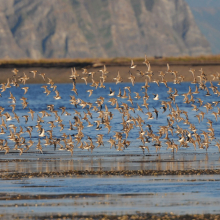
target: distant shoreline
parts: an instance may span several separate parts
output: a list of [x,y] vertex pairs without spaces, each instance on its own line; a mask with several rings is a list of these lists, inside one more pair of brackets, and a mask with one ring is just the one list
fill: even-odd
[[[69,78],[71,74],[71,68],[76,68],[79,77],[77,78],[76,83],[84,83],[84,80],[80,79],[84,76],[82,68],[88,69],[88,72],[95,72],[94,79],[96,81],[100,81],[101,72],[100,71],[105,65],[108,72],[107,77],[105,82],[115,83],[114,79],[119,72],[125,83],[131,82],[128,78],[131,72],[135,77],[135,82],[145,82],[146,78],[148,77],[139,75],[140,71],[141,71],[146,73],[148,68],[144,63],[144,58],[136,58],[132,59],[137,66],[134,70],[130,68],[131,62],[131,58],[116,58],[112,59],[58,59],[30,60],[0,60],[0,83],[6,83],[8,79],[12,78],[13,76],[12,70],[15,68],[19,70],[18,76],[21,76],[25,73],[30,79],[26,82],[29,84],[45,83],[39,75],[35,78],[32,77],[32,73],[29,71],[35,70],[39,73],[45,73],[47,78],[52,79],[54,83],[73,83]],[[160,59],[152,58],[148,59],[151,65],[151,70],[153,71],[152,82],[155,80],[162,80],[159,76],[159,72],[162,71],[166,74],[165,79],[168,83],[174,81],[174,75],[171,73],[166,73],[167,70],[167,63],[169,63],[171,70],[178,72],[178,76],[184,78],[183,82],[189,82],[193,80],[192,75],[189,71],[190,68],[195,69],[196,76],[200,75],[201,68],[207,76],[208,80],[213,80],[213,74],[220,73],[220,54],[219,56],[199,57],[182,57],[158,58]],[[88,83],[91,83],[91,78],[88,74]]]
[[[96,58],[68,59],[70,58],[64,59],[40,59],[36,60],[34,59],[30,59],[4,60],[0,60],[0,68],[23,68],[27,67],[27,68],[31,67],[54,68],[61,68],[74,67],[78,68],[89,67],[87,68],[94,67],[98,67],[103,65],[112,66],[125,66],[130,65],[132,59],[136,64],[146,66],[143,64],[144,58],[126,58],[122,57],[120,58]],[[172,65],[191,65],[195,66],[204,65],[220,65],[220,55],[210,55],[210,56],[188,57],[190,56],[182,57],[151,57],[147,58],[152,65],[158,66],[162,66],[168,63]]]

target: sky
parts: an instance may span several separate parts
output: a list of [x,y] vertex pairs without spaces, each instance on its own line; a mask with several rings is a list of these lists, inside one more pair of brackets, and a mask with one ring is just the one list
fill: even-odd
[[191,9],[194,16],[195,20],[203,35],[205,36],[209,43],[213,54],[220,54],[220,40],[219,42],[220,36],[220,0],[184,0],[187,2]]
[[185,0],[188,4],[190,7],[210,7],[208,6],[215,7],[220,7],[220,1],[218,0]]

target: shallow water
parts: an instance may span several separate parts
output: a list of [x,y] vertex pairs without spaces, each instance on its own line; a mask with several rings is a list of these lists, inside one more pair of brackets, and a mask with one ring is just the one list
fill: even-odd
[[112,154],[107,155],[95,154],[95,153],[91,156],[89,151],[86,155],[79,155],[71,157],[66,151],[66,153],[57,157],[54,155],[45,155],[35,154],[31,155],[28,159],[23,156],[18,160],[14,160],[10,155],[10,158],[0,160],[1,167],[0,171],[5,173],[10,172],[26,173],[43,172],[49,172],[77,170],[78,171],[84,170],[93,171],[97,171],[101,170],[106,171],[141,170],[175,170],[208,169],[220,169],[220,157],[219,153],[190,153],[184,152],[173,155],[167,152],[158,154],[152,154],[151,156],[147,156],[130,154],[110,155]]
[[27,178],[16,179],[16,177],[8,179],[3,177],[0,181],[0,213],[4,215],[5,219],[10,218],[14,215],[24,218],[28,216],[48,216],[56,214],[63,215],[67,214],[84,215],[90,215],[103,214],[116,215],[142,213],[160,213],[189,214],[219,214],[220,190],[219,185],[220,175],[180,175],[172,176],[168,175],[156,176],[135,176],[131,177],[121,176],[99,176],[57,177],[36,178],[31,173],[52,172],[61,172],[73,170],[89,170],[93,171],[100,170],[122,171],[127,170],[177,170],[206,169],[219,168],[219,154],[210,152],[206,154],[202,153],[183,153],[172,156],[169,152],[165,151],[164,154],[153,154],[152,156],[134,155],[104,155],[96,154],[92,156],[87,151],[87,156],[75,156],[71,157],[67,152],[63,152],[63,156],[52,155],[32,154],[28,160],[24,158],[18,159],[1,160],[1,173],[29,173],[31,177]]
[[[103,134],[104,147],[94,149],[97,153],[106,154],[114,154],[118,155],[114,148],[110,150],[110,145],[107,141],[109,138],[114,136],[116,131],[121,132],[123,127],[121,123],[122,121],[122,114],[115,109],[115,106],[111,106],[109,102],[109,86],[114,92],[119,104],[125,103],[134,108],[136,113],[129,111],[130,115],[135,118],[139,116],[144,120],[143,129],[148,130],[146,125],[150,124],[155,135],[161,126],[167,125],[167,119],[170,112],[168,109],[164,114],[161,108],[161,101],[169,101],[168,96],[167,89],[162,83],[159,88],[155,83],[150,83],[148,90],[149,99],[146,101],[149,104],[149,112],[153,112],[154,120],[148,120],[146,114],[148,110],[143,108],[144,113],[136,110],[137,104],[142,106],[143,102],[142,98],[138,100],[134,98],[134,92],[138,92],[143,97],[144,94],[140,87],[145,83],[137,83],[133,86],[129,83],[114,84],[112,83],[106,83],[106,89],[101,88],[95,89],[89,85],[77,84],[78,96],[72,91],[72,84],[58,84],[57,89],[63,99],[57,100],[54,99],[55,93],[51,90],[51,94],[47,97],[41,86],[48,84],[38,84],[22,85],[19,87],[28,86],[29,88],[27,94],[23,95],[23,89],[13,87],[3,92],[0,101],[1,105],[4,109],[3,113],[6,112],[13,116],[9,97],[11,92],[16,98],[16,105],[15,112],[20,118],[19,124],[14,118],[10,121],[6,121],[4,116],[2,117],[7,125],[12,124],[16,125],[18,131],[20,125],[26,132],[26,127],[33,126],[32,139],[36,144],[39,137],[39,132],[36,127],[37,121],[37,115],[41,116],[40,111],[45,110],[52,115],[43,119],[45,123],[41,123],[46,132],[50,128],[47,122],[56,120],[54,114],[47,110],[47,105],[53,104],[56,111],[61,118],[64,128],[61,132],[57,122],[53,123],[57,126],[53,130],[53,138],[62,138],[63,133],[72,135],[76,135],[77,130],[69,131],[69,120],[74,124],[75,109],[84,117],[84,112],[87,112],[86,108],[76,107],[70,104],[70,95],[74,95],[75,97],[91,103],[96,107],[96,100],[101,96],[105,98],[103,106],[105,112],[105,104],[113,115],[110,125],[112,126],[110,134],[103,124],[101,130],[95,130],[96,126],[95,122],[98,118],[98,113],[91,110],[93,118],[88,118],[94,127],[87,127],[88,123],[84,120],[82,120],[84,126],[83,131],[84,137],[82,141],[88,141],[88,136],[92,138],[95,146],[97,146],[96,141],[97,134]],[[194,95],[195,101],[195,105],[199,108],[199,112],[192,111],[192,105],[183,103],[184,97],[180,95],[188,92],[190,86],[194,92],[195,85],[188,83],[183,83],[180,85],[175,85],[172,83],[168,83],[169,87],[177,89],[180,96],[176,96],[176,103],[171,105],[176,109],[176,104],[179,106],[180,110],[188,112],[189,121],[196,126],[198,135],[207,130],[208,126],[207,121],[212,120],[216,139],[210,142],[208,151],[219,152],[215,144],[220,135],[218,124],[212,112],[218,112],[217,106],[212,105],[213,109],[207,113],[204,106],[207,102],[211,103],[219,100],[218,96],[214,94],[210,89],[211,96],[205,96],[206,91],[200,90],[199,94]],[[124,152],[130,154],[141,154],[142,150],[138,146],[143,143],[138,138],[140,129],[134,126],[127,139],[130,143],[129,147],[124,149]],[[133,105],[125,99],[117,98],[119,87],[122,91],[125,86],[131,86],[131,96],[133,99]],[[205,119],[199,124],[195,115],[201,111],[205,112]],[[29,104],[27,108],[23,110],[20,98],[25,96]],[[174,130],[173,136],[169,131],[169,138],[179,145],[178,137]],[[10,133],[9,129],[5,130],[5,134],[0,135],[0,139],[6,139]],[[66,107],[66,111],[72,115],[61,115],[61,106]],[[151,142],[148,146],[151,154],[157,151]],[[28,112],[30,107],[35,112],[33,121],[32,121]],[[189,143],[186,152],[195,152],[193,145]],[[178,125],[182,128],[189,130],[189,126],[180,121]],[[159,116],[157,121],[153,111],[155,107],[159,112]],[[30,138],[28,133],[24,132],[21,136],[26,138],[26,143]],[[51,146],[43,147],[43,152],[47,153],[48,149],[53,149],[53,145]],[[201,98],[204,102],[200,108],[196,98]],[[94,89],[92,96],[88,97],[87,89]],[[159,100],[153,100],[153,94],[159,94]],[[13,142],[9,140],[8,143],[11,148],[10,151],[13,152]],[[162,135],[162,148],[166,148],[165,141]],[[23,115],[29,115],[28,121],[26,124]],[[43,144],[45,137],[40,137],[41,144]],[[79,153],[76,145],[74,153]],[[196,149],[200,151],[205,153],[205,149]],[[34,146],[29,150],[36,151]],[[217,83],[213,83],[217,88]],[[123,139],[126,137],[123,133]],[[178,124],[175,122],[174,127]],[[207,82],[207,87],[210,85]],[[46,133],[47,137],[50,134]],[[56,151],[55,153],[61,154]],[[190,131],[192,135],[194,133]],[[182,113],[184,119],[185,117]]]
[[[134,98],[134,92],[138,92],[143,96],[141,88],[145,83],[136,83],[134,87],[125,83],[116,85],[106,82],[106,89],[96,89],[90,98],[86,90],[92,88],[88,85],[77,83],[78,96],[71,92],[72,84],[60,84],[56,86],[62,98],[54,101],[54,91],[48,97],[43,93],[44,89],[39,84],[29,85],[29,91],[25,96],[22,89],[13,87],[5,91],[0,99],[1,105],[9,114],[13,116],[8,98],[11,90],[17,101],[15,111],[20,118],[20,124],[14,119],[7,121],[2,117],[7,125],[14,124],[18,127],[22,126],[25,132],[27,126],[34,126],[31,139],[36,143],[29,150],[20,155],[18,151],[13,150],[15,143],[9,140],[10,152],[5,155],[4,151],[0,151],[0,173],[33,173],[78,170],[88,170],[92,171],[101,170],[107,171],[140,170],[180,170],[203,169],[220,169],[220,154],[215,144],[219,137],[218,123],[212,113],[218,111],[217,106],[212,105],[213,109],[205,114],[204,120],[199,124],[197,118],[193,117],[199,112],[193,112],[191,104],[183,104],[183,96],[176,97],[176,103],[180,109],[188,113],[189,121],[195,125],[199,134],[207,130],[207,123],[208,119],[212,120],[216,139],[211,141],[208,150],[196,148],[196,151],[191,143],[188,148],[181,147],[173,154],[167,147],[162,135],[162,147],[158,153],[152,143],[147,144],[150,153],[145,152],[146,157],[138,146],[142,144],[138,138],[140,129],[136,127],[129,134],[128,140],[132,143],[122,151],[117,151],[114,147],[110,150],[110,144],[106,141],[115,135],[115,131],[122,132],[122,115],[108,102],[109,86],[117,93],[119,88],[123,90],[124,86],[131,86],[131,97]],[[132,214],[138,212],[146,212],[157,213],[172,212],[176,214],[218,213],[219,195],[219,184],[220,176],[216,175],[192,176],[122,177],[103,177],[97,176],[93,178],[82,176],[78,178],[61,177],[53,178],[44,178],[0,179],[0,212],[9,215],[16,213],[23,217],[27,214],[34,216],[57,213],[77,213],[81,215],[92,214]],[[73,157],[68,151],[60,151],[58,146],[54,152],[54,145],[44,147],[44,137],[40,138],[43,148],[43,154],[36,150],[35,147],[39,137],[39,133],[35,127],[37,123],[37,115],[41,115],[40,111],[45,110],[50,113],[47,109],[47,104],[53,104],[64,124],[64,131],[59,131],[58,122],[53,130],[53,138],[62,138],[62,134],[75,135],[77,130],[69,131],[69,121],[74,122],[74,110],[80,112],[82,117],[87,110],[71,105],[69,101],[72,94],[78,98],[94,104],[97,98],[101,96],[105,98],[103,109],[107,106],[114,116],[111,122],[112,128],[110,134],[103,124],[101,130],[95,130],[98,113],[93,111],[93,117],[88,120],[93,124],[92,128],[87,127],[87,122],[82,119],[84,127],[83,131],[84,135],[83,141],[88,142],[87,135],[91,137],[96,147],[96,135],[103,134],[104,146],[97,147],[92,152],[78,148],[79,145],[75,143]],[[149,100],[149,111],[153,112],[156,107],[159,112],[159,119],[147,120],[145,113],[149,112],[145,108],[143,113],[130,111],[131,116],[135,117],[139,115],[145,122],[142,128],[147,129],[146,124],[152,125],[152,129],[156,135],[160,126],[166,125],[169,112],[168,108],[165,113],[160,109],[162,100],[169,101],[167,89],[163,84],[159,87],[151,82],[148,90]],[[28,107],[35,111],[34,120],[29,119],[27,124],[22,116],[28,113],[29,109],[23,109],[20,99],[23,95],[27,98],[29,103]],[[177,88],[180,95],[187,92],[190,85],[194,91],[194,85],[185,82],[178,86],[168,82],[168,87]],[[202,98],[204,102],[218,101],[218,97],[210,89],[211,96],[205,96],[206,91],[202,91],[194,98]],[[120,106],[123,102],[136,109],[137,104],[142,105],[143,99],[135,100],[133,106],[126,100],[117,98]],[[48,122],[56,119],[53,115],[43,118],[44,122],[42,125],[46,130],[50,129]],[[70,116],[60,115],[62,105],[71,114]],[[169,138],[178,144],[178,135],[169,133]],[[10,132],[8,128],[5,134],[0,135],[0,139],[7,139]],[[181,128],[189,130],[189,126],[181,122],[177,123]],[[158,93],[160,98],[158,101],[153,100],[153,93]],[[29,134],[24,132],[21,136],[29,140]],[[200,107],[200,111],[206,112],[205,107]],[[20,199],[18,195],[27,196]],[[38,194],[45,198],[37,198]],[[175,121],[174,130],[177,125]]]
[[[6,193],[8,201],[0,200],[0,212],[3,214],[11,214],[15,213],[23,217],[25,213],[31,213],[32,216],[39,215],[52,215],[55,213],[63,214],[74,213],[79,215],[106,214],[133,214],[137,212],[144,213],[160,213],[171,212],[175,214],[199,214],[210,213],[215,214],[219,213],[220,191],[219,184],[220,176],[214,176],[210,175],[204,176],[198,176],[193,175],[189,176],[168,176],[146,177],[113,177],[105,178],[101,177],[75,178],[36,178],[21,180],[9,180],[0,181],[0,193]],[[9,200],[14,197],[18,198],[17,200]],[[20,194],[24,197],[19,199]]]

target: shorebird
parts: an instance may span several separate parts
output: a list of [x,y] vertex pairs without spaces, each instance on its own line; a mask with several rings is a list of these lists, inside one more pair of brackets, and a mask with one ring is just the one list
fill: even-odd
[[215,145],[215,146],[219,147],[218,148],[220,154],[220,141],[218,140]]
[[[147,65],[148,69],[146,73],[151,75],[152,77],[151,73],[152,75],[153,73],[153,71],[152,71],[150,63]],[[149,75],[148,76],[147,74],[148,77]]]
[[21,116],[25,118],[25,123],[29,122],[28,121],[28,117],[30,116],[26,115]]
[[127,78],[130,79],[133,86],[134,86],[135,80],[135,75],[134,77],[130,71],[130,76]]
[[9,99],[12,99],[12,103],[16,103],[16,99],[11,92],[10,90],[10,95]]
[[193,107],[192,111],[197,111],[195,112],[199,111],[199,110],[196,105],[192,104],[190,105]]
[[92,95],[93,91],[92,89],[86,91],[89,92],[89,97]]
[[108,72],[105,65],[104,65],[103,69],[99,70],[102,74],[107,74]]
[[173,143],[173,141],[168,141],[164,143],[167,144],[167,149],[172,149],[173,155],[174,153],[175,148],[177,153],[178,149],[178,145]]
[[21,81],[21,83],[26,84],[26,81],[30,78],[24,73],[23,77],[21,77],[17,80]]
[[89,86],[94,87],[97,89],[99,85],[99,81],[95,81],[92,77],[92,84]]
[[24,110],[27,106],[28,104],[29,103],[25,100],[27,100],[27,98],[23,97],[19,99],[22,100],[22,106]]
[[9,148],[8,143],[6,139],[5,138],[5,143],[2,148],[5,152],[5,154],[9,153],[10,149],[10,146]]
[[29,88],[30,87],[22,87],[21,89],[25,90],[24,91],[24,96],[26,94]]
[[122,96],[121,97],[122,99],[126,99],[127,97],[126,91],[124,87],[124,92]]
[[134,65],[133,59],[132,61],[131,59],[131,64],[130,68],[134,69],[134,67],[135,69],[137,65]]
[[167,62],[167,73],[172,73],[173,72],[170,68],[169,64]]
[[87,85],[87,78],[89,77],[81,77],[83,78],[80,78],[84,80],[86,85]]
[[72,67],[71,70],[71,75],[68,77],[73,80],[73,84],[75,85],[76,84],[76,80],[79,75],[76,70],[74,66],[74,70]]
[[137,103],[137,110],[142,112],[143,114],[143,110]]
[[147,61],[147,56],[145,54],[145,61],[142,63],[148,65],[149,63],[148,59]]
[[133,98],[136,98],[138,101],[141,97],[138,92],[133,92],[135,93],[135,97]]
[[112,91],[111,87],[109,87],[110,93],[107,95],[112,96],[114,96],[115,92],[116,91]]
[[90,74],[93,80],[95,73],[96,72],[89,72],[89,76]]
[[115,140],[110,137],[110,138],[107,142],[111,143],[110,144],[110,149],[114,146],[116,149],[116,144]]
[[32,73],[33,73],[33,78],[37,77],[36,76],[37,70],[33,70],[29,72]]
[[118,70],[118,74],[116,78],[112,78],[115,80],[116,80],[116,84],[123,82],[122,81],[122,76],[121,78],[120,74]]
[[40,151],[42,154],[43,154],[41,142],[40,144],[40,139],[39,137],[38,142],[36,146],[36,150]]
[[89,74],[87,69],[86,68],[82,68],[83,71],[82,74]]
[[139,72],[136,74],[141,76],[141,77],[145,76],[145,73],[143,71],[139,70],[136,70]]
[[154,119],[154,118],[151,112],[147,112],[146,115],[148,115],[148,121],[150,118],[150,120]]
[[214,115],[214,116],[217,122],[218,120],[218,113],[217,112],[213,112],[210,114]]
[[148,111],[149,109],[149,104],[145,101],[147,101],[146,98],[143,97],[143,102],[142,106],[144,106]]
[[55,92],[56,96],[54,96],[54,100],[55,98],[56,100],[61,99],[61,96],[60,96],[58,91],[56,89]]
[[157,80],[152,81],[156,83],[158,87],[160,86],[159,83],[161,81]]
[[27,113],[31,114],[32,122],[34,118],[34,116],[35,111],[33,111],[33,110],[29,108],[29,112]]
[[146,148],[149,154],[149,150],[148,146],[146,146],[140,145],[139,148],[141,148],[143,152],[144,156],[145,154],[145,150]]
[[41,73],[39,74],[43,79],[45,82],[45,78],[46,74],[45,73]]
[[103,82],[100,78],[100,84],[99,88],[104,88],[105,90],[106,86],[104,84],[104,80]]
[[176,88],[174,88],[174,92],[173,96],[176,96],[174,97],[179,96],[178,92]]
[[47,96],[51,93],[50,89],[49,91],[46,85],[40,87],[45,89],[44,94],[45,92]]
[[158,119],[158,110],[154,108],[154,111],[153,111],[156,115],[156,119]]
[[154,96],[153,100],[159,100],[159,95],[157,94],[153,94]]
[[14,76],[17,76],[17,74],[19,71],[19,69],[18,71],[15,67],[12,71],[13,74],[14,72]]
[[133,106],[133,99],[132,99],[130,94],[128,94],[128,100],[126,101],[129,101]]
[[167,87],[169,87],[167,85],[167,81],[163,79],[161,82],[162,83]]
[[73,87],[71,91],[73,91],[77,96],[78,94],[75,83],[73,83]]

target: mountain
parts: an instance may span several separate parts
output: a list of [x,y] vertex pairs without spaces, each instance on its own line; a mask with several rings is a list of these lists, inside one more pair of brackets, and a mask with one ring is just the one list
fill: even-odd
[[194,16],[196,23],[199,27],[201,31],[208,41],[209,41],[211,48],[213,54],[220,54],[220,40],[219,42],[220,36],[220,30],[219,26],[220,22],[220,1],[212,0],[186,0],[190,7]]
[[211,52],[209,44],[206,39],[201,33],[194,20],[193,16],[189,7],[184,0],[93,0],[21,0],[0,0],[1,7],[0,12],[0,58],[31,58],[35,59],[44,58],[60,58],[115,57],[143,57],[145,53],[148,56],[169,56],[194,55],[208,54]]

